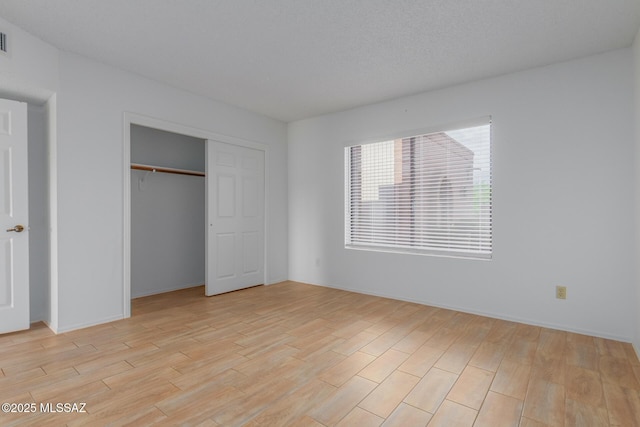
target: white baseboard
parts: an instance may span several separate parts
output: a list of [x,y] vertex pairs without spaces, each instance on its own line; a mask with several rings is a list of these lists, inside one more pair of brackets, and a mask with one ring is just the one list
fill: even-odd
[[[343,287],[335,285],[326,285],[310,284],[312,285],[342,290],[351,292],[409,302],[440,308],[453,310],[466,313],[492,318],[535,326],[592,336],[629,343],[630,341],[629,337],[620,336],[604,333],[598,331],[586,330],[578,328],[569,328],[563,325],[554,324],[515,316],[510,316],[498,313],[486,312],[471,309],[464,307],[440,304],[429,301],[401,296],[375,292],[365,291],[348,287]],[[636,347],[636,355],[640,353]]]
[[636,355],[639,360],[640,360],[640,342],[634,342],[633,341],[632,346],[634,349]]
[[57,328],[52,325],[50,321],[46,320],[41,321],[55,334],[57,334]]
[[270,285],[279,283],[284,282],[289,280],[285,278],[271,278],[267,284],[266,282],[266,285]]
[[115,321],[120,320],[124,318],[122,314],[121,314],[89,322],[85,322],[76,324],[68,325],[60,327],[56,330],[51,329],[57,334],[64,333],[76,330],[98,325]]
[[204,283],[198,283],[196,284],[181,285],[164,289],[156,289],[134,294],[132,289],[131,299],[138,298],[165,293],[185,289],[187,289],[200,286],[204,286]]

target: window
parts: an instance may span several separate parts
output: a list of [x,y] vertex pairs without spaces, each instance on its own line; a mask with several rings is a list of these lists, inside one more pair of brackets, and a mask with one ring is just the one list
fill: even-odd
[[482,125],[419,135],[380,142],[345,147],[347,185],[346,192],[346,247],[353,248],[447,255],[477,258],[491,258],[492,250],[491,127],[490,120],[486,120]]

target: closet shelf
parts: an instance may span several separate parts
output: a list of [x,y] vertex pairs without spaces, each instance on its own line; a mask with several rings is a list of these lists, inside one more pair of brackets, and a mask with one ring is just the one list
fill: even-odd
[[131,169],[155,172],[171,173],[176,174],[196,176],[205,176],[204,172],[182,169],[173,168],[156,166],[136,163],[131,163]]

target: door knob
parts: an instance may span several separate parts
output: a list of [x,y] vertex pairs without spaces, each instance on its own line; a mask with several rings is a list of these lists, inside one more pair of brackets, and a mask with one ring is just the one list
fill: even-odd
[[22,225],[17,225],[13,228],[8,229],[5,231],[10,232],[17,232],[19,233],[23,231],[24,230],[24,226]]

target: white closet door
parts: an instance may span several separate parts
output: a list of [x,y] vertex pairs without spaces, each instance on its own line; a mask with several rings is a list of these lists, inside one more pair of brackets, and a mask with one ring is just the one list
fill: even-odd
[[206,295],[214,295],[264,283],[264,151],[213,141],[207,141],[207,213],[208,217]]
[[0,334],[29,328],[29,283],[28,206],[27,141],[27,104],[0,99]]

